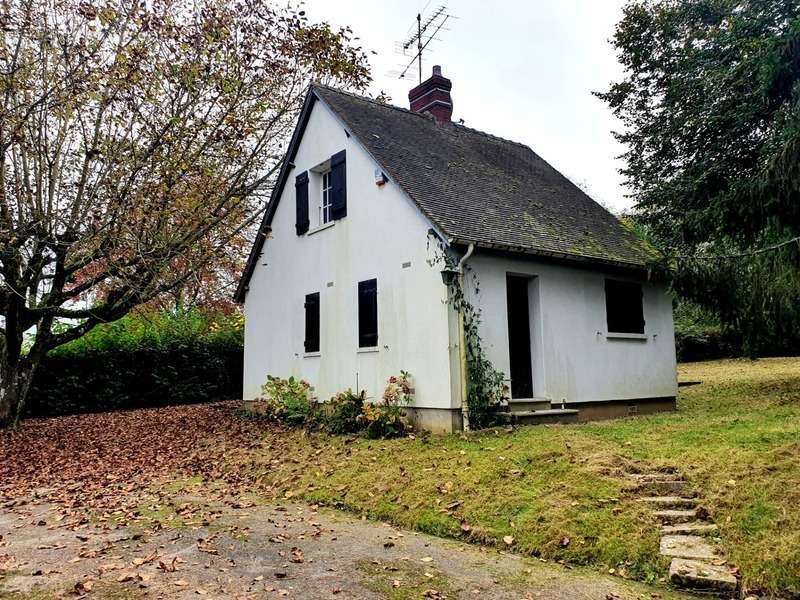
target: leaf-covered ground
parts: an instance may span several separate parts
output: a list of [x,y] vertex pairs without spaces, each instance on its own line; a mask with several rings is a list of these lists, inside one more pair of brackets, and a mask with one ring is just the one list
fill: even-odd
[[[0,501],[26,501],[32,497],[61,505],[66,513],[91,511],[93,520],[123,522],[138,520],[136,511],[143,499],[158,493],[159,487],[150,484],[185,474],[216,477],[227,451],[257,447],[265,427],[259,422],[239,418],[238,403],[219,403],[29,420],[23,421],[17,430],[0,432]],[[241,482],[237,470],[228,470],[224,476],[234,487]]]
[[[741,573],[745,588],[800,595],[800,359],[771,359],[759,361],[720,361],[680,366],[682,380],[702,380],[702,385],[681,389],[677,413],[581,425],[542,427],[378,441],[285,431],[242,417],[234,404],[206,405],[25,422],[19,432],[0,434],[0,494],[9,505],[30,501],[55,503],[66,522],[88,521],[106,526],[152,531],[154,527],[213,527],[215,520],[244,502],[267,503],[298,499],[343,509],[404,528],[510,550],[520,554],[589,567],[622,578],[640,579],[661,584],[668,564],[658,555],[658,527],[635,499],[630,474],[676,468],[700,491],[714,520],[721,526],[719,544]],[[179,501],[177,480],[197,484],[223,508],[200,510]]]

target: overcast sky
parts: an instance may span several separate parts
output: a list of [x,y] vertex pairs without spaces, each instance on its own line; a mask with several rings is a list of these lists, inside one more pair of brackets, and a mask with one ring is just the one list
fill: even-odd
[[[433,64],[442,64],[443,74],[453,81],[454,119],[464,118],[465,125],[526,144],[574,181],[584,184],[591,196],[616,211],[630,206],[619,170],[621,147],[610,133],[619,126],[607,107],[590,93],[606,89],[611,81],[620,78],[621,70],[609,41],[625,0],[449,0],[448,9],[456,18],[450,20],[423,58],[423,78],[428,78]],[[416,82],[416,69],[401,80],[388,74],[409,61],[395,51],[396,43],[405,37],[415,22],[417,12],[425,8],[428,0],[306,0],[305,7],[311,19],[328,21],[333,25],[350,25],[366,49],[378,52],[371,56],[374,80],[371,91],[385,90],[396,105],[408,107],[407,92]],[[441,4],[431,0],[423,14],[429,13]]]

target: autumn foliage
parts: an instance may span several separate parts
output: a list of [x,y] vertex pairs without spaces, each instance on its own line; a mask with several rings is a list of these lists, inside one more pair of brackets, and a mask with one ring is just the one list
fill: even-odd
[[[311,79],[359,89],[369,80],[365,56],[346,30],[333,31],[327,24],[311,24],[302,11],[255,2],[165,0],[157,2],[11,0],[0,7],[0,69],[3,73],[0,117],[0,314],[5,322],[0,337],[0,426],[19,417],[38,365],[49,350],[82,336],[99,324],[117,320],[137,306],[186,290],[190,301],[229,282],[251,228],[260,215],[306,86]],[[24,349],[26,334],[32,343]]]

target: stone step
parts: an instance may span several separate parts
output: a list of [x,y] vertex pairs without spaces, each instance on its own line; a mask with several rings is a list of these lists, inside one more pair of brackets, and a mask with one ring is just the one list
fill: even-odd
[[661,530],[663,534],[672,535],[681,535],[685,534],[690,535],[710,535],[715,533],[719,530],[716,524],[699,521],[691,521],[693,522],[688,522],[662,526]]
[[547,410],[526,411],[498,413],[500,420],[510,424],[522,425],[539,424],[574,423],[578,423],[578,410],[574,409],[549,409]]
[[655,511],[653,514],[658,520],[665,524],[669,524],[684,523],[695,520],[697,517],[697,510],[684,510],[670,509],[668,510]]
[[713,565],[705,562],[680,558],[674,558],[671,562],[669,573],[670,581],[675,585],[679,587],[705,591],[721,592],[735,592],[738,587],[737,578],[724,566]]
[[646,479],[639,481],[638,489],[643,492],[647,492],[660,495],[676,495],[680,494],[686,490],[688,486],[687,482],[679,479]]
[[683,480],[683,478],[675,468],[669,468],[665,470],[654,471],[656,472],[634,474],[633,477],[640,481],[650,481],[673,480]]
[[689,509],[694,508],[697,504],[697,499],[677,496],[653,496],[640,498],[639,501],[664,509]]
[[715,547],[710,544],[702,537],[694,535],[665,535],[661,538],[660,547],[660,554],[668,557],[701,560],[710,560],[719,558],[716,552]]
[[534,398],[530,398],[526,399],[509,399],[506,407],[506,411],[515,412],[533,411],[548,410],[552,408],[550,400]]

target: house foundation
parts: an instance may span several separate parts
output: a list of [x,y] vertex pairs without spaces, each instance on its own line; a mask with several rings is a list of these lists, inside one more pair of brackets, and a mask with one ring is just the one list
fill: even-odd
[[[625,400],[574,402],[566,403],[564,407],[570,411],[577,410],[577,422],[587,422],[672,411],[676,410],[676,397],[657,397]],[[463,415],[460,408],[446,409],[414,407],[404,409],[409,421],[416,430],[423,430],[439,434],[453,433],[463,430]],[[544,413],[555,413],[560,406],[553,403],[553,409],[529,411],[531,416],[540,415],[550,417]],[[548,419],[531,419],[529,423],[550,422]],[[564,422],[557,419],[551,422]],[[529,415],[525,412],[520,414]]]
[[448,409],[440,408],[409,407],[403,409],[409,421],[416,430],[423,430],[438,434],[451,433],[463,430],[463,416],[460,408],[452,408]]
[[626,400],[571,402],[564,405],[568,408],[578,409],[578,422],[584,422],[651,414],[661,412],[667,412],[676,410],[676,397],[657,397]]

